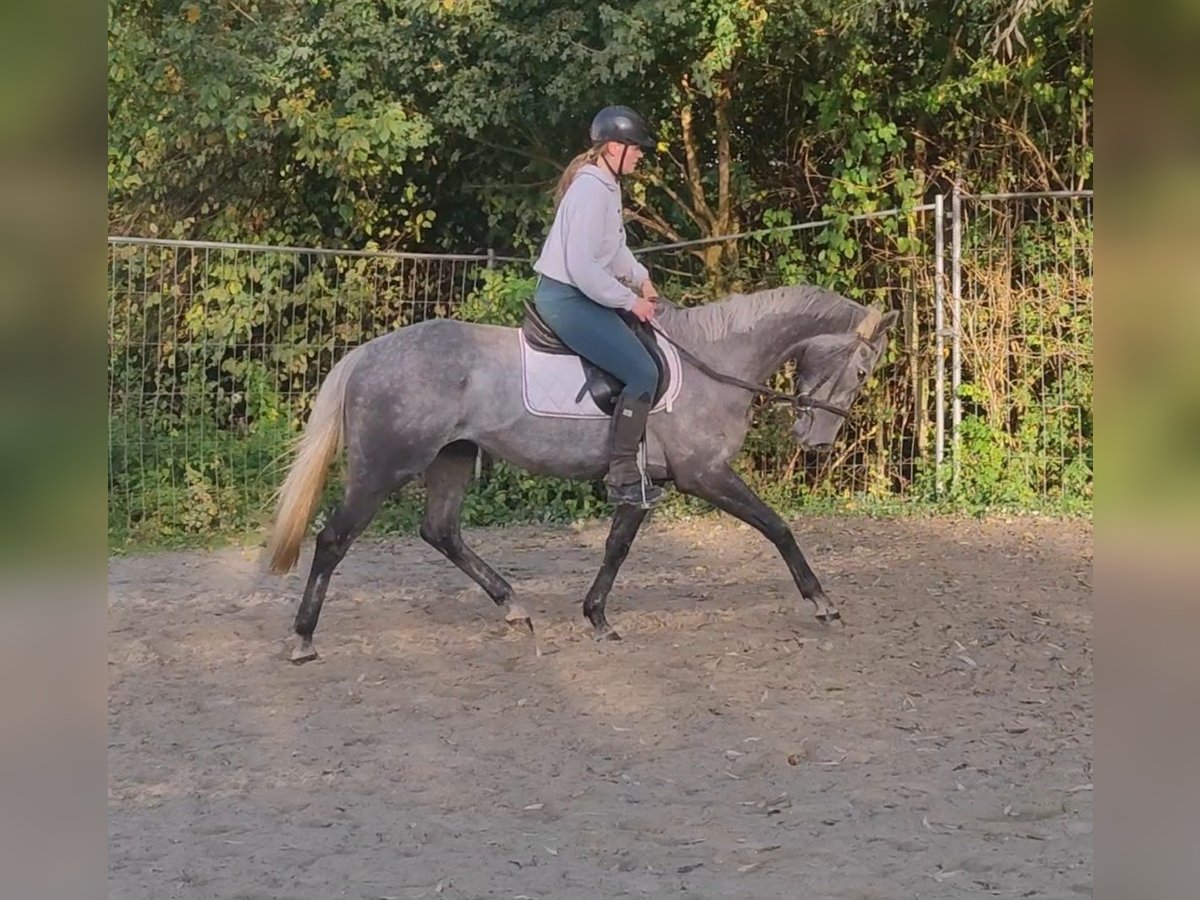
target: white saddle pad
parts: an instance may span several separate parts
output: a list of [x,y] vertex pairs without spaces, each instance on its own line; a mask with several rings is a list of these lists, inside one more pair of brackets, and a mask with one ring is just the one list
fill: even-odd
[[[522,363],[523,399],[525,407],[531,414],[548,417],[595,419],[606,419],[611,417],[596,405],[585,385],[583,363],[577,355],[545,353],[532,348],[521,331],[517,329],[521,346]],[[655,339],[664,355],[670,375],[668,390],[650,412],[670,412],[680,391],[682,375],[679,355],[673,346],[656,334]]]

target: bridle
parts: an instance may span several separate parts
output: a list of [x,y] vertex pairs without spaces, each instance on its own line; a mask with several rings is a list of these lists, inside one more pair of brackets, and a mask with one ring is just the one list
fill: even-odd
[[[722,383],[737,387],[763,397],[770,402],[788,405],[797,411],[810,413],[814,409],[825,411],[845,419],[849,417],[850,411],[846,408],[817,399],[809,393],[797,392],[793,394],[779,391],[716,371],[678,343],[662,329],[656,321],[651,320],[649,325],[679,352],[680,356],[710,378]],[[872,347],[870,339],[881,319],[881,314],[872,308],[856,329],[854,336],[858,345]],[[832,373],[823,378],[814,388],[820,388],[833,377]]]

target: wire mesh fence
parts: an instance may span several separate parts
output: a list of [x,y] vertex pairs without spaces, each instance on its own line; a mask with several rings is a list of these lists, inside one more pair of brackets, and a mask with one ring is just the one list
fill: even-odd
[[[1078,506],[1090,503],[1092,478],[1092,203],[1090,195],[955,195],[915,208],[794,225],[786,222],[730,239],[640,250],[665,295],[682,304],[700,303],[725,293],[800,282],[817,283],[879,308],[901,311],[900,323],[876,378],[860,396],[833,455],[819,457],[794,447],[788,411],[761,405],[737,466],[768,499],[779,502],[824,496],[854,503],[861,497],[908,500],[950,499],[975,504]],[[334,363],[348,350],[384,332],[437,315],[480,319],[480,310],[497,309],[480,298],[503,296],[510,324],[530,281],[531,261],[484,255],[419,255],[120,238],[108,239],[110,540],[113,544],[188,541],[258,529],[270,514],[271,496],[282,478],[288,443],[303,425],[316,390]],[[790,389],[792,374],[787,368],[775,377],[775,388]]]
[[953,413],[953,480],[957,493],[979,503],[1024,506],[1047,501],[1067,506],[1088,504],[1093,492],[1093,208],[1091,194],[960,196],[956,226],[961,231],[956,304]]
[[[788,283],[816,283],[881,310],[900,310],[902,318],[875,382],[861,395],[839,437],[837,450],[821,456],[799,448],[788,437],[792,414],[784,408],[760,405],[740,464],[760,489],[797,498],[819,494],[848,498],[864,494],[903,498],[932,491],[931,423],[935,420],[936,399],[932,393],[936,343],[932,338],[935,321],[937,221],[933,203],[902,211],[895,210],[751,232],[735,240],[651,249],[640,254],[671,299],[693,304],[729,291],[747,292]],[[775,377],[774,388],[794,391],[790,366]]]
[[449,315],[507,261],[487,256],[423,256],[110,238],[108,249],[110,535],[114,541],[149,541],[244,530],[260,522],[282,474],[280,456],[307,416],[308,406],[325,375],[347,350],[389,330],[434,316]]

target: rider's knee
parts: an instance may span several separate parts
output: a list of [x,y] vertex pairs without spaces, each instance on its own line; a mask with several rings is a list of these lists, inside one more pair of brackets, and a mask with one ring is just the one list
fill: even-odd
[[658,372],[657,367],[652,360],[648,358],[639,364],[636,373],[636,382],[630,385],[638,396],[644,394],[652,398],[656,393],[658,385]]

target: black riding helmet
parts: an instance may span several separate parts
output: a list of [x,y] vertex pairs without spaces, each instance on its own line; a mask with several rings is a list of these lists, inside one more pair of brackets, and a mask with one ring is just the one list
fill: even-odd
[[649,150],[656,146],[656,141],[644,119],[640,114],[627,106],[613,105],[601,109],[595,116],[591,124],[590,137],[593,145],[613,141],[628,145],[636,145]]

